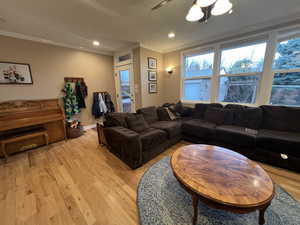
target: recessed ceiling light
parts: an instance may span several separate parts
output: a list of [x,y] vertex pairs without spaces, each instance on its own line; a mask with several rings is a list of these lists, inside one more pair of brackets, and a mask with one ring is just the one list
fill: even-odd
[[170,32],[168,35],[169,38],[174,38],[175,37],[175,33],[174,32]]
[[93,45],[95,46],[99,46],[101,44],[97,41],[93,41]]

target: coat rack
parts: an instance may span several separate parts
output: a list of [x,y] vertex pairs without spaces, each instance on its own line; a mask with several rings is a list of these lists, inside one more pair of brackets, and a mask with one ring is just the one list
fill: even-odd
[[64,80],[65,82],[69,82],[76,83],[78,81],[83,82],[84,80],[84,78],[82,77],[65,77]]
[[107,91],[103,91],[101,92],[94,92],[92,93],[99,94],[104,94],[109,93]]

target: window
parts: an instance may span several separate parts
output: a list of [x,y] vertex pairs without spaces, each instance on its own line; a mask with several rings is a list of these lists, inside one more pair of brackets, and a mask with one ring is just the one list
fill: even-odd
[[195,55],[187,56],[184,57],[184,64],[183,85],[184,95],[182,99],[192,101],[210,101],[211,76],[213,75],[213,70],[214,52],[206,52]]
[[256,100],[257,91],[259,83],[260,78],[263,70],[264,60],[266,48],[266,42],[244,46],[235,48],[227,49],[222,50],[220,70],[219,97],[218,97],[219,101],[224,102],[243,103],[254,104]]
[[259,76],[253,75],[255,76],[223,76],[220,78],[219,99],[220,101],[225,102],[232,102],[245,103],[250,104],[255,103],[256,93],[258,86]]
[[270,104],[279,105],[281,105],[300,106],[300,72],[295,72],[291,73],[276,73],[273,80],[272,91],[271,93]]
[[275,58],[273,64],[274,75],[271,94],[270,100],[270,104],[281,105],[300,106],[300,38],[292,38],[294,39],[284,40],[278,43]]

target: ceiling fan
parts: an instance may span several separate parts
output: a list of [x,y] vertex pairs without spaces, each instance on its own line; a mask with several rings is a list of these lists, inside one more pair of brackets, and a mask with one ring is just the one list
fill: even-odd
[[[232,3],[228,0],[194,0],[193,6],[190,9],[186,17],[187,22],[188,21],[193,22],[197,21],[201,23],[203,22],[207,22],[209,18],[213,15],[213,16],[217,16],[222,15],[228,12],[231,13],[232,11]],[[163,0],[152,8],[152,11],[156,10],[162,7],[173,0]]]

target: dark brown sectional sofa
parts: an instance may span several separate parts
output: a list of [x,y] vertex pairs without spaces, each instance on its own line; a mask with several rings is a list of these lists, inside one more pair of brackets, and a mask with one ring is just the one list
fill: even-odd
[[110,151],[116,155],[129,166],[134,169],[142,165],[172,145],[183,139],[195,143],[200,143],[211,144],[226,147],[247,156],[248,158],[295,171],[300,172],[300,108],[293,107],[275,106],[246,107],[241,105],[229,104],[225,106],[217,103],[211,104],[196,104],[194,108],[185,108],[185,113],[181,113],[181,118],[170,121],[163,107],[149,107],[138,110],[137,114],[119,113],[107,114],[104,131]]

